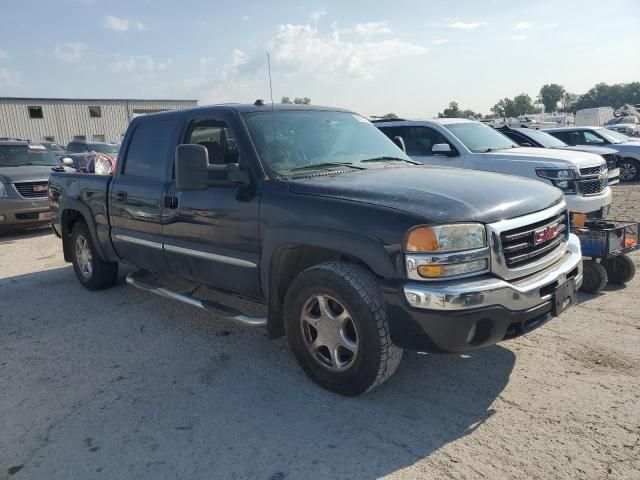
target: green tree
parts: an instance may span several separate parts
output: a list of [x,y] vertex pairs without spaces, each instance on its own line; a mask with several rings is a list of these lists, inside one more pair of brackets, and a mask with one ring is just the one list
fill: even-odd
[[294,104],[298,104],[307,105],[311,104],[311,99],[307,97],[301,97],[303,98],[296,97],[293,101]]
[[390,120],[397,119],[399,118],[397,114],[393,113],[388,113],[381,116],[371,116],[372,119],[377,120]]
[[517,116],[515,105],[513,100],[505,97],[497,102],[492,108],[491,106],[491,111],[499,117],[513,117]]
[[293,102],[291,101],[289,97],[285,96],[284,95],[281,99],[281,104],[292,104]]
[[575,112],[575,106],[579,99],[580,99],[580,95],[575,94],[565,91],[560,101],[560,111],[567,113]]
[[563,86],[557,84],[551,83],[553,84],[546,84],[541,87],[539,94],[539,100],[544,106],[545,112],[552,112],[556,111],[558,102],[562,100],[563,96],[566,92]]
[[541,111],[534,106],[532,99],[527,93],[522,93],[513,99],[515,111],[517,113],[513,117],[528,114],[538,113]]
[[609,85],[605,83],[601,83],[597,84],[580,97],[574,106],[575,111],[586,108],[611,107],[616,108],[627,103],[632,104],[636,104],[640,103],[640,82],[634,82],[626,84],[617,84]]
[[461,115],[461,111],[457,102],[451,100],[448,107],[443,110],[443,112],[439,112],[438,115],[439,118],[459,118]]

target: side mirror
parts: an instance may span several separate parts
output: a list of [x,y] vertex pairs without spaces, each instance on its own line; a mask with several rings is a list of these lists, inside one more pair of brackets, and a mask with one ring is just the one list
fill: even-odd
[[176,147],[175,156],[175,170],[176,186],[178,191],[193,190],[205,190],[208,186],[208,153],[205,147],[201,145],[191,144],[181,144]]
[[176,185],[178,191],[193,190],[203,190],[213,185],[220,186],[230,186],[234,185],[243,186],[249,185],[250,181],[248,173],[240,167],[239,163],[220,164],[208,165],[208,151],[204,146],[196,144],[183,144],[176,147],[175,171]]
[[450,145],[446,143],[441,143],[439,144],[434,144],[432,148],[432,153],[436,155],[445,155],[450,156],[453,152]]
[[63,165],[73,167],[74,165],[74,160],[68,157],[63,157],[62,160]]
[[400,136],[395,136],[392,141],[400,148],[402,149],[405,154],[406,154],[406,146],[404,141],[402,137]]

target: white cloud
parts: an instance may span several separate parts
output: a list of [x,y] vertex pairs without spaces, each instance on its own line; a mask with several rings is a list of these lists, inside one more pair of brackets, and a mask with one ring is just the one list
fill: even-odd
[[4,68],[0,68],[0,86],[5,87],[13,87],[18,85],[20,74],[19,72],[10,70]]
[[76,62],[80,60],[82,53],[85,48],[84,44],[78,42],[74,43],[71,42],[67,43],[60,43],[56,44],[54,52],[55,57],[62,61],[69,62]]
[[366,40],[358,42],[341,40],[338,30],[325,35],[319,34],[317,29],[309,25],[300,25],[286,24],[278,26],[276,35],[270,46],[274,60],[278,63],[280,68],[284,68],[294,73],[309,73],[318,76],[332,79],[342,77],[370,77],[374,68],[378,65],[392,58],[400,56],[417,56],[426,54],[429,49],[398,39],[386,39],[382,41],[374,41]]
[[467,30],[471,30],[476,29],[486,24],[485,22],[462,22],[459,21],[455,22],[451,22],[445,25],[450,28],[451,28]]
[[437,45],[441,45],[449,42],[449,40],[447,39],[437,39],[432,41],[432,44]]
[[556,23],[547,23],[549,24],[544,24],[543,27],[544,29],[548,29],[557,28],[559,25]]
[[138,21],[133,21],[133,22],[126,18],[121,18],[114,16],[109,15],[105,17],[104,24],[107,29],[119,32],[125,32],[134,29],[138,31],[142,31],[146,30],[146,26],[142,22]]
[[231,61],[223,66],[222,71],[222,79],[227,80],[235,77],[242,70],[244,66],[248,65],[251,59],[249,55],[242,51],[235,48],[232,53],[232,57]]
[[517,35],[512,37],[512,39],[516,41],[523,41],[527,39],[527,36],[525,35]]
[[313,22],[317,23],[320,19],[328,13],[326,10],[320,10],[318,11],[314,11],[310,14],[310,18]]
[[519,22],[514,25],[514,28],[519,30],[528,29],[532,28],[532,24],[528,22]]
[[387,22],[369,22],[362,24],[358,23],[355,27],[355,32],[366,37],[382,34],[389,33],[392,32],[388,26]]
[[110,64],[110,70],[114,73],[124,73],[135,74],[138,79],[144,78],[153,73],[160,72],[167,70],[172,63],[171,59],[160,62],[155,61],[152,57],[144,55],[142,56],[126,56],[118,55]]
[[246,15],[242,17],[242,21],[245,22],[249,21],[250,19],[250,17]]
[[9,55],[5,50],[1,49],[0,50],[0,59],[8,59],[9,57]]

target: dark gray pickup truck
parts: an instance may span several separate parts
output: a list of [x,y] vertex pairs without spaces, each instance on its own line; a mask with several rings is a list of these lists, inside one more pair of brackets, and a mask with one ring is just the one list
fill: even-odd
[[[65,260],[72,262],[79,281],[89,289],[107,288],[116,282],[119,261],[140,268],[127,278],[127,283],[250,326],[265,326],[273,339],[286,334],[293,352],[305,372],[321,386],[344,395],[357,395],[378,386],[394,373],[404,349],[432,352],[462,352],[521,335],[541,325],[573,304],[582,279],[581,251],[577,238],[569,232],[563,193],[541,182],[491,173],[417,165],[365,118],[345,110],[304,106],[271,106],[259,101],[252,105],[213,106],[135,117],[125,135],[114,176],[53,173],[49,192],[55,232],[62,238]],[[172,288],[159,273],[238,296],[267,306],[262,319]]]

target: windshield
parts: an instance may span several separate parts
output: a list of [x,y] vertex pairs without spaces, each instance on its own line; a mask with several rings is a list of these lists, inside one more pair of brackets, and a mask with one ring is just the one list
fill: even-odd
[[108,154],[117,155],[119,149],[117,145],[110,144],[104,143],[92,143],[87,145],[90,151],[94,151],[100,153],[104,153]]
[[562,148],[567,146],[566,143],[547,133],[539,130],[533,129],[516,129],[521,133],[537,142],[546,148]]
[[629,141],[628,137],[615,131],[602,128],[594,130],[601,136],[610,142],[614,144],[625,143]]
[[307,110],[302,111],[280,110],[246,114],[245,119],[260,158],[270,169],[281,175],[288,175],[295,171],[338,168],[352,166],[356,168],[372,168],[377,161],[383,162],[396,161],[413,163],[400,149],[369,121],[359,115],[346,112]]
[[32,165],[47,166],[59,166],[60,164],[56,158],[41,145],[0,145],[0,167],[11,167]]
[[475,153],[481,153],[518,147],[515,143],[501,133],[490,127],[480,123],[472,122],[456,123],[446,124],[443,126],[453,133],[469,150]]

